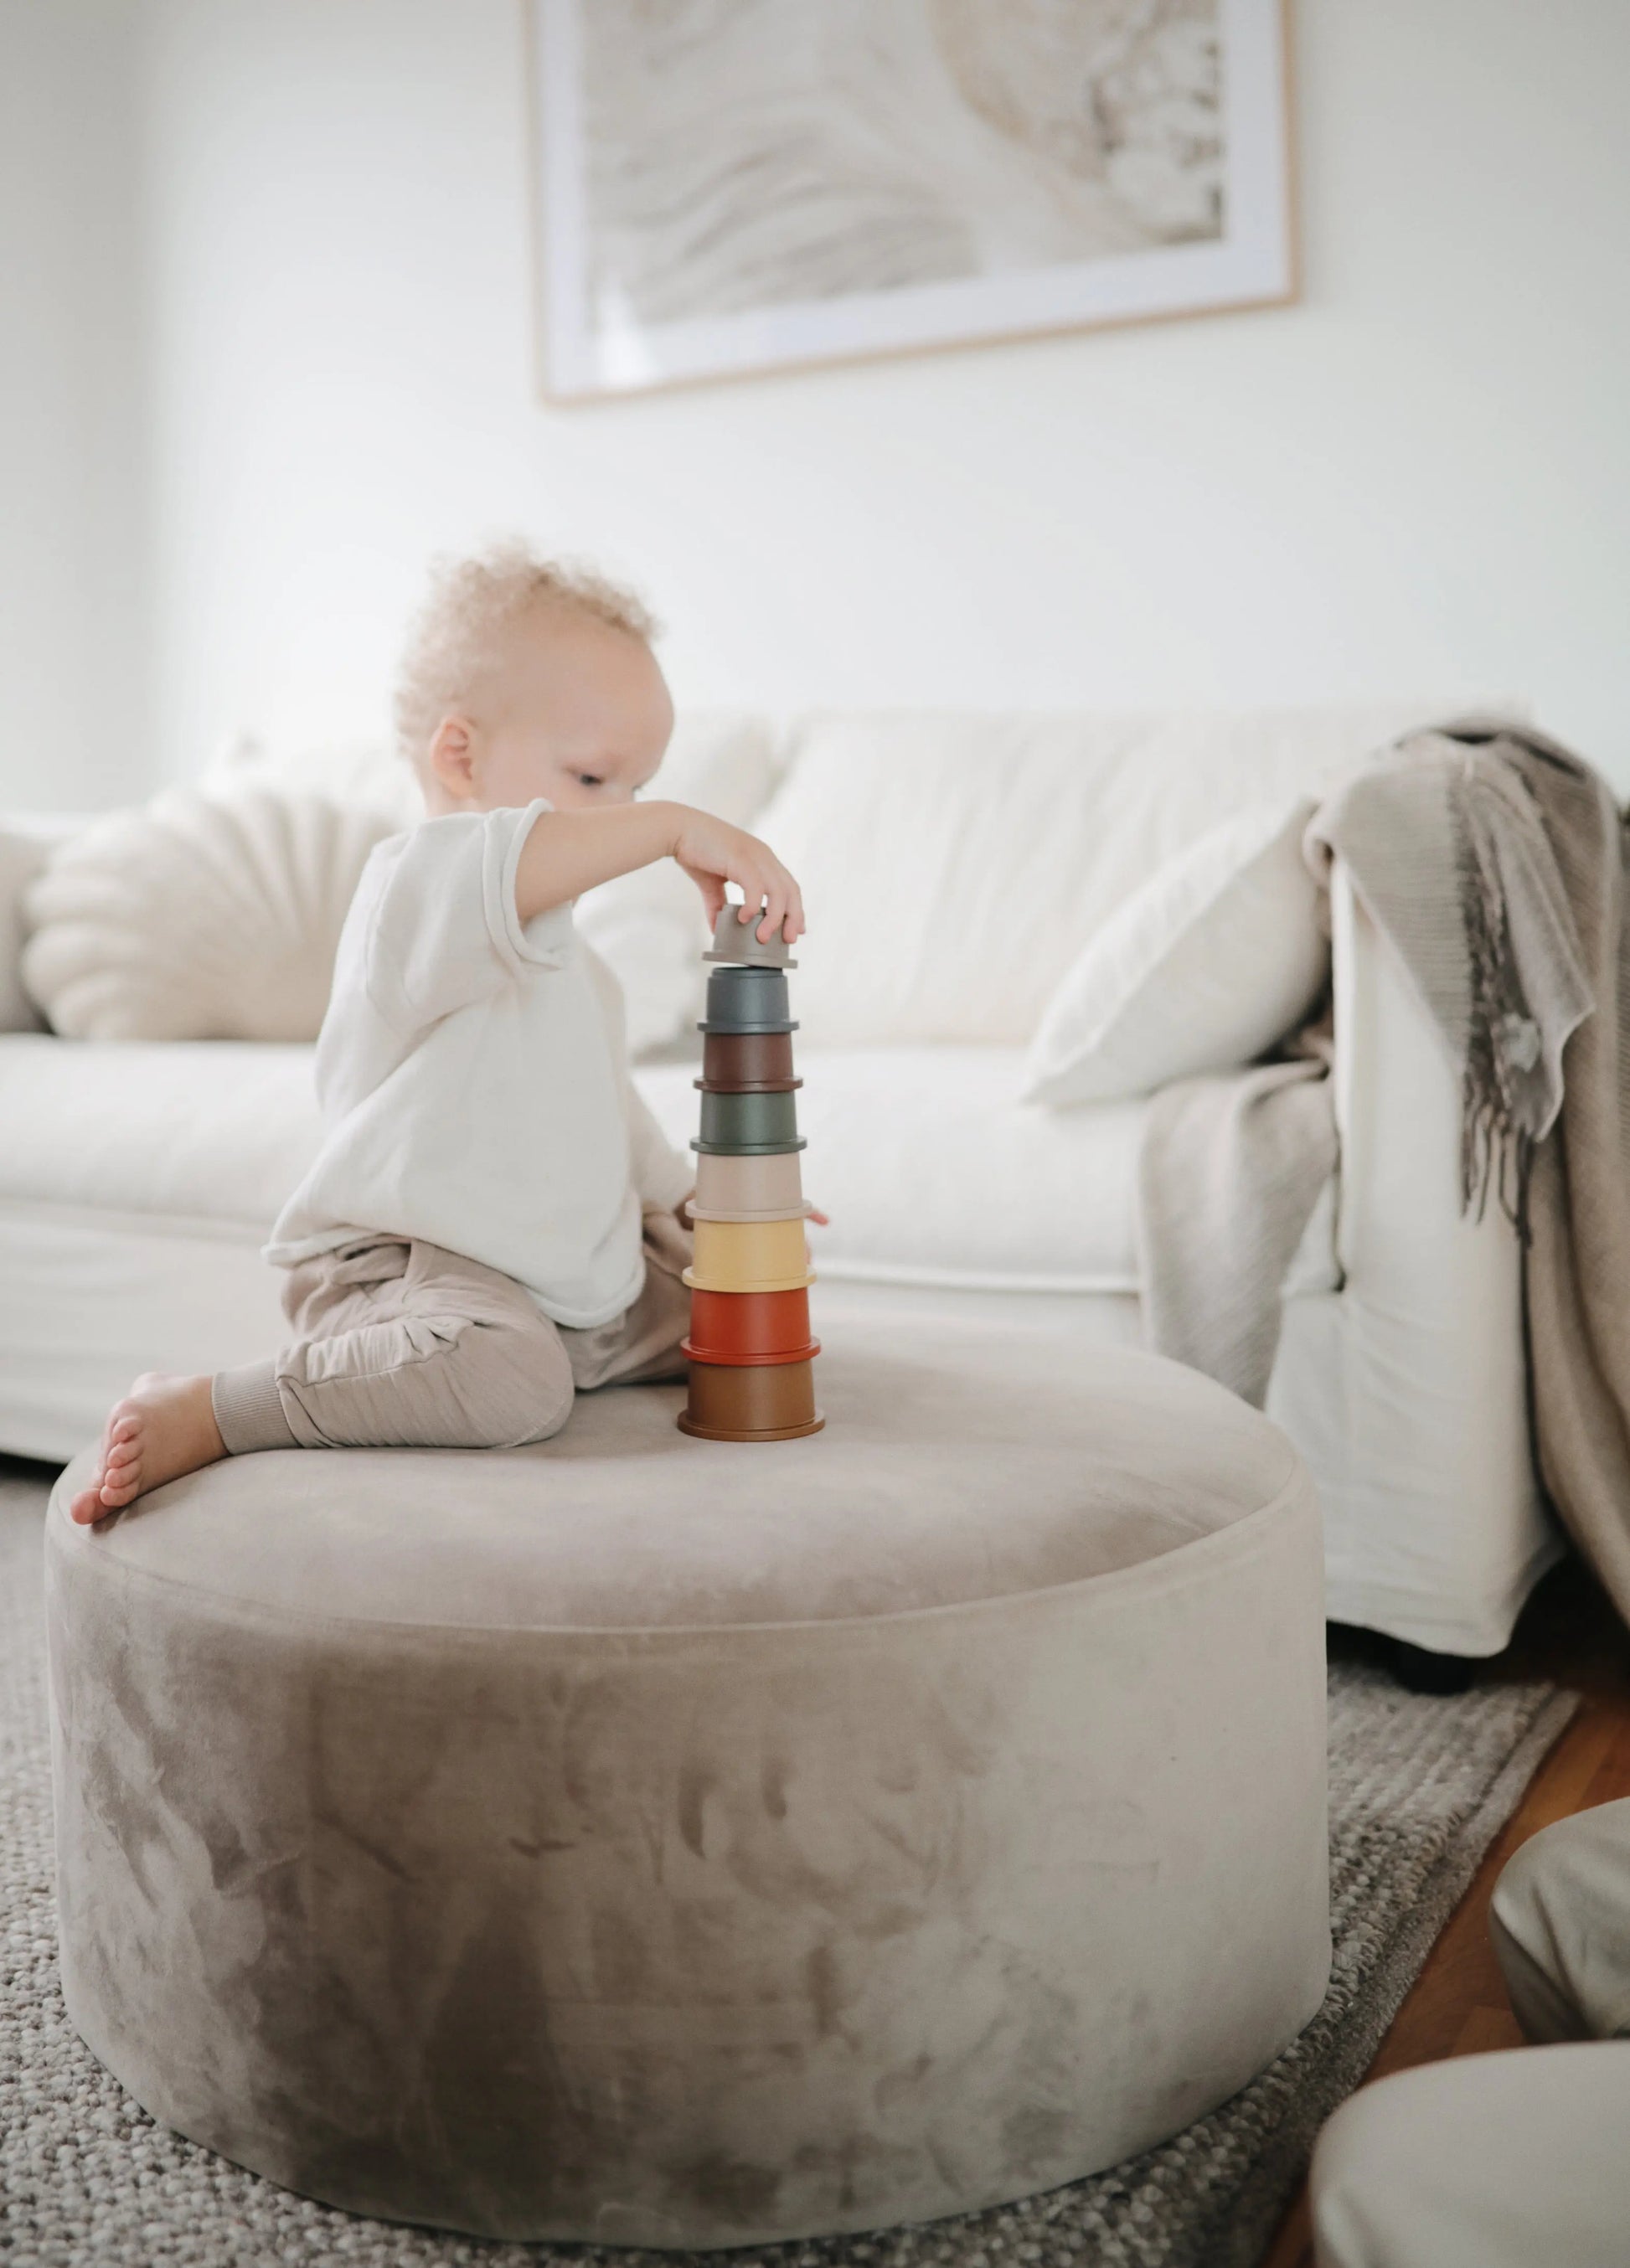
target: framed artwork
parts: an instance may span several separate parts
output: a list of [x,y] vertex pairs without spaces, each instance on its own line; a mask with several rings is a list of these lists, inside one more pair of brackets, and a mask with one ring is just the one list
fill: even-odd
[[1285,301],[1294,296],[1287,0],[530,0],[536,257],[545,393],[563,401],[833,360]]

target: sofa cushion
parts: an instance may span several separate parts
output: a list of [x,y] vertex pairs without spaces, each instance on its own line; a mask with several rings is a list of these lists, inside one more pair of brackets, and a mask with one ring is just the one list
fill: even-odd
[[[828,1277],[937,1286],[1136,1293],[1133,1196],[1143,1102],[1119,1102],[1054,1112],[1020,1101],[1024,1052],[977,1047],[803,1052],[799,1101],[808,1194],[832,1219],[812,1232],[815,1269]],[[314,1153],[320,1132],[309,1046],[239,1043],[96,1043],[19,1034],[0,1037],[0,1199],[188,1222],[221,1223],[262,1238]],[[699,1121],[695,1063],[641,1066],[637,1080],[671,1141],[684,1150]],[[1334,1281],[1327,1220],[1313,1231],[1297,1268],[1296,1289]]]
[[0,1198],[236,1224],[265,1236],[284,1198],[305,1173],[317,1145],[320,1124],[309,1045],[239,1042],[96,1042],[18,1034],[0,1038]]
[[1289,803],[1256,805],[1236,814],[1165,865],[1117,909],[1063,976],[1043,1016],[1027,1061],[1026,1098],[1066,1106],[1150,1094],[1169,1082],[1248,1064],[1302,1023],[1329,978],[1330,951],[1322,893],[1302,851],[1302,835],[1317,805],[1310,796]]
[[[830,1226],[810,1230],[815,1267],[823,1276],[960,1287],[1135,1292],[1138,1283],[1132,1217],[1137,1151],[1145,1104],[1130,1101],[1059,1114],[1022,1103],[1022,1050],[973,1047],[915,1047],[878,1050],[800,1050],[797,1065],[805,1083],[798,1097],[807,1197],[831,1216]],[[670,1140],[682,1146],[696,1130],[697,1098],[690,1065],[642,1068],[639,1083]]]
[[1089,715],[850,712],[808,715],[792,730],[787,777],[753,825],[800,880],[810,927],[800,947],[799,1014],[809,1041],[827,1047],[921,1042],[1026,1043],[1060,974],[1117,907],[1163,863],[1247,803],[1322,792],[1400,732],[1442,711],[1413,703],[1238,713]]
[[[1140,1105],[1058,1114],[1026,1108],[1016,1100],[1022,1056],[1007,1050],[926,1049],[809,1056],[800,1100],[810,1193],[834,1219],[816,1237],[816,1264],[836,1274],[873,1272],[905,1282],[1029,1283],[1116,1290],[1135,1286],[1130,1211]],[[262,1236],[313,1156],[320,1134],[308,1047],[232,1043],[101,1044],[21,1035],[0,1040],[0,1197],[248,1226]],[[643,1068],[638,1081],[675,1145],[684,1149],[698,1122],[698,1100],[693,1064]]]

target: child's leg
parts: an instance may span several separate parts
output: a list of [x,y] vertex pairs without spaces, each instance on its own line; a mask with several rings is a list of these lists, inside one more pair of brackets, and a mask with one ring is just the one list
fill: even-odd
[[298,1336],[275,1358],[204,1378],[169,1379],[146,1374],[110,1415],[97,1478],[70,1507],[76,1520],[93,1521],[146,1491],[220,1455],[273,1447],[372,1446],[511,1447],[547,1438],[566,1422],[574,1393],[571,1368],[557,1331],[513,1278],[417,1240],[376,1239],[341,1248],[291,1271],[284,1302]]
[[563,1426],[572,1407],[572,1381],[557,1330],[518,1283],[497,1270],[421,1241],[379,1240],[365,1247],[347,1247],[313,1286],[290,1284],[296,1340],[270,1360],[215,1374],[211,1401],[227,1453],[277,1447],[409,1446],[506,1447],[544,1439]]
[[692,1240],[670,1212],[649,1209],[644,1218],[645,1285],[637,1300],[623,1314],[603,1325],[584,1329],[562,1329],[560,1336],[579,1391],[614,1383],[637,1383],[685,1377],[687,1364],[680,1345],[689,1329],[690,1296],[680,1276],[692,1256]]

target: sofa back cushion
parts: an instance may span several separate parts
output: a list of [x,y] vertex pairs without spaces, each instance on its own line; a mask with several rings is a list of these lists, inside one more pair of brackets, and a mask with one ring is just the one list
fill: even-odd
[[1321,793],[1402,731],[1466,704],[1413,702],[1246,712],[1040,713],[813,712],[793,723],[784,783],[752,824],[800,880],[810,928],[800,945],[795,1012],[817,1045],[864,1045],[925,1041],[1017,1044],[1029,1040],[1061,973],[1113,912],[1162,865],[1243,806]]

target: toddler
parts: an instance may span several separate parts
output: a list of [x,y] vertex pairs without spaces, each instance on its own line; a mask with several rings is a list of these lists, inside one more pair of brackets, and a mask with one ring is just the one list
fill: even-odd
[[565,1424],[577,1389],[683,1374],[690,1163],[667,1145],[630,1080],[616,981],[573,930],[572,901],[586,888],[667,856],[697,884],[712,923],[734,881],[761,915],[757,936],[795,941],[806,925],[798,886],[762,841],[678,802],[634,800],[656,773],[673,728],[672,700],[650,645],[655,627],[637,600],[597,577],[546,563],[512,546],[442,571],[409,644],[397,698],[398,737],[423,789],[427,816],[370,854],[345,923],[314,1063],[325,1135],[314,1163],[283,1209],[263,1256],[287,1271],[281,1295],[293,1337],[275,1358],[203,1376],[144,1373],[108,1413],[93,1481],[72,1500],[73,1518],[89,1524],[170,1479],[224,1455],[271,1448],[378,1445],[505,1447],[545,1440]]

